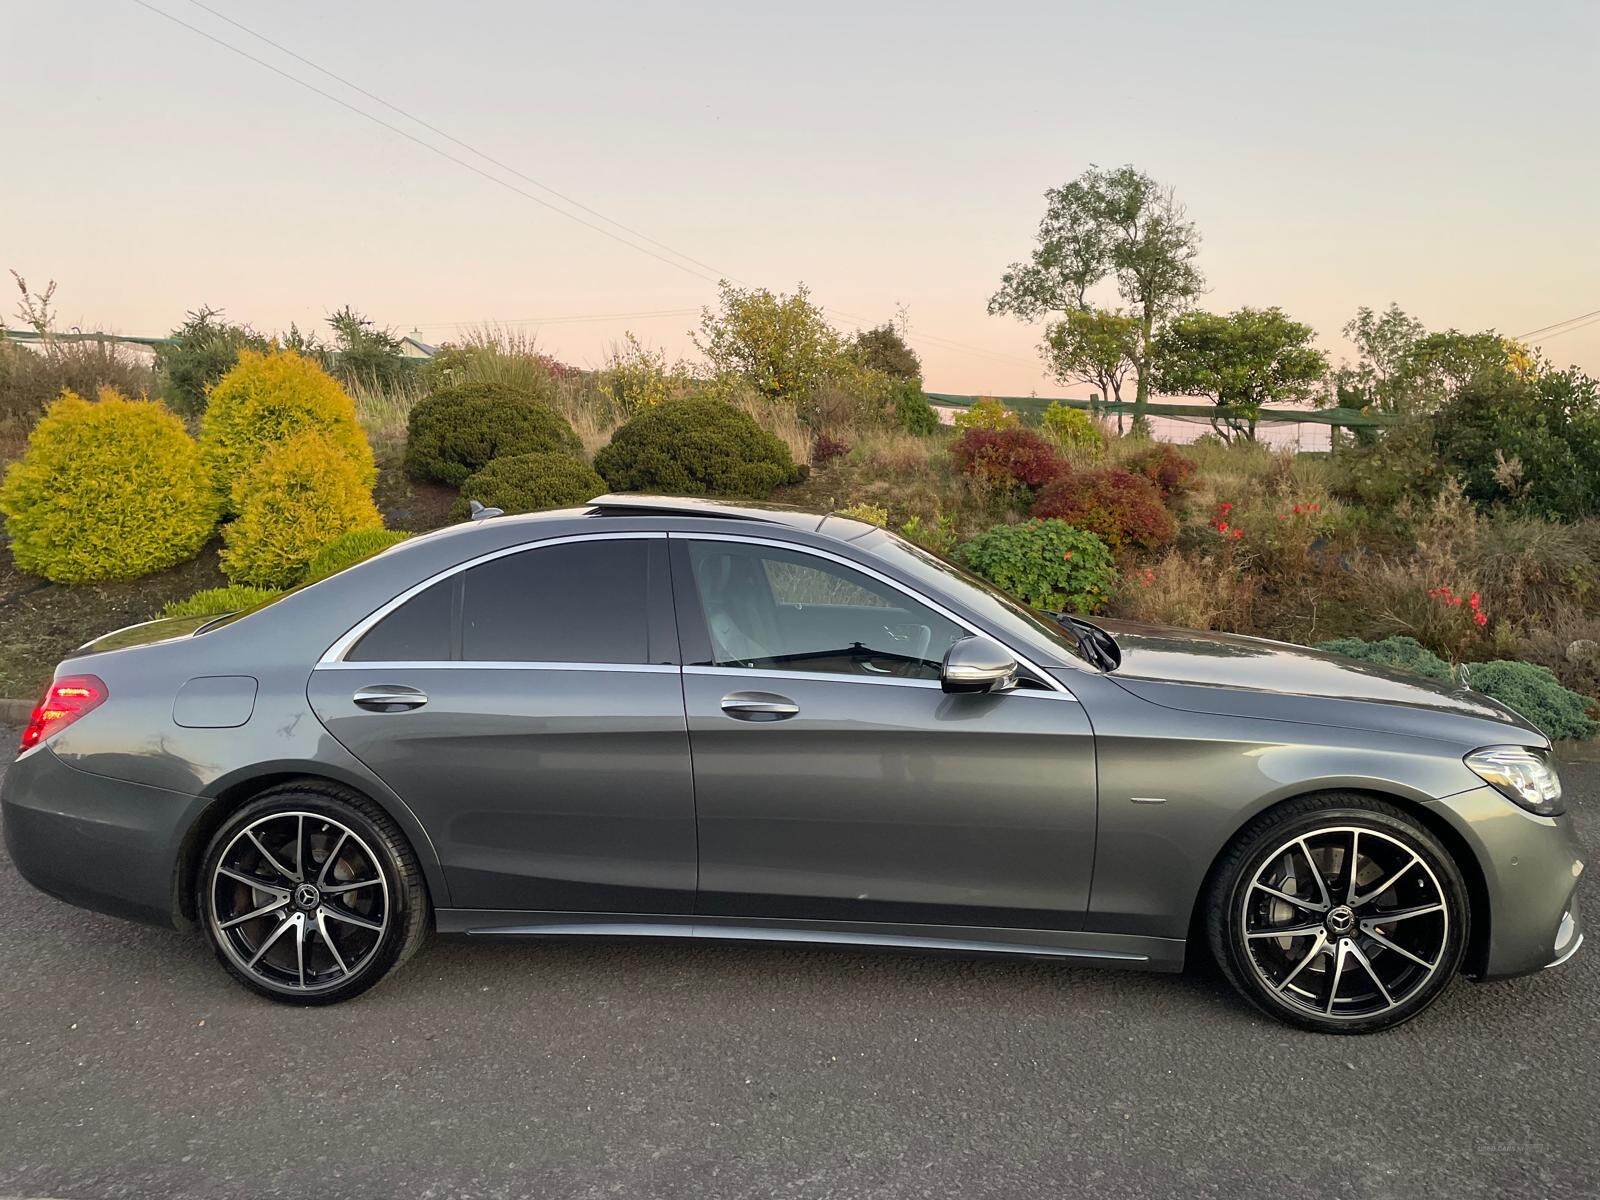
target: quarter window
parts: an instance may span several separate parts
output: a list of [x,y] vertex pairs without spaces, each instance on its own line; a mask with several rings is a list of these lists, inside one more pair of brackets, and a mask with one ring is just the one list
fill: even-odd
[[937,679],[946,650],[967,631],[903,593],[860,572],[822,558],[780,548],[728,542],[692,542],[689,558],[711,648],[711,665],[883,677]]
[[367,662],[427,662],[451,659],[452,610],[457,582],[456,578],[447,578],[431,586],[387,615],[369,630],[346,655],[347,660]]

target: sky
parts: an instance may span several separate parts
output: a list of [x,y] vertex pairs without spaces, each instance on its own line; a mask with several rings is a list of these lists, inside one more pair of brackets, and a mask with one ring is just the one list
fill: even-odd
[[[568,362],[595,366],[626,330],[677,358],[720,277],[788,292],[802,281],[845,331],[905,315],[931,391],[1081,395],[1042,372],[1036,326],[985,312],[1004,268],[1029,253],[1047,190],[1091,166],[1131,163],[1174,188],[1202,233],[1207,309],[1276,305],[1314,327],[1334,360],[1349,353],[1338,331],[1359,305],[1397,303],[1431,327],[1520,333],[1600,309],[1600,145],[1595,129],[1600,7],[1594,0],[1278,3],[880,2],[550,3],[180,0],[0,1],[0,65],[9,101],[0,171],[0,262],[39,286],[54,278],[62,323],[129,334],[164,334],[202,303],[265,331],[314,326],[347,303],[393,329],[439,341],[480,322],[506,323]],[[1600,321],[1539,343],[1552,359],[1600,374]],[[228,17],[466,144],[453,142],[223,20]],[[322,91],[313,91],[154,12],[158,9]]]

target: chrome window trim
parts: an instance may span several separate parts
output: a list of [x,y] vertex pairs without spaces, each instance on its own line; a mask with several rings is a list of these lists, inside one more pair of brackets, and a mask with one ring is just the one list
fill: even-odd
[[679,669],[675,664],[620,664],[616,663],[473,660],[419,660],[347,661],[319,661],[313,670],[405,670],[409,671],[474,669],[487,670],[572,671],[643,673],[676,673]]
[[[439,571],[397,595],[349,629],[324,652],[316,666],[343,665],[377,668],[395,665],[419,665],[372,662],[345,664],[344,657],[372,627],[396,609],[431,586],[479,565],[516,554],[565,543],[612,540],[650,540],[667,538],[664,531],[616,531],[557,536],[491,551]],[[427,663],[429,667],[470,666],[483,665],[465,660],[441,660]],[[607,664],[626,667],[631,664]]]
[[[1009,690],[1005,695],[1030,695],[1078,702],[1076,698],[1065,685],[1005,641],[915,589],[883,573],[852,559],[810,546],[778,539],[715,533],[672,531],[666,536],[698,541],[714,541],[775,547],[832,561],[868,576],[902,593],[968,631],[971,635],[984,637],[1003,646],[1025,667],[1035,674],[1050,690],[1020,689]],[[940,686],[937,680],[882,680],[799,671],[773,671],[769,676],[783,679],[830,678],[852,682],[893,682],[901,685]],[[758,669],[684,666],[685,673],[753,671]]]

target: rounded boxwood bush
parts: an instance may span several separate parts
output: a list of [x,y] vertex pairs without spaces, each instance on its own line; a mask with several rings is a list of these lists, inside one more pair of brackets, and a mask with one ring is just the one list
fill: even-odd
[[606,491],[605,482],[587,462],[573,455],[557,453],[535,453],[498,458],[466,480],[453,512],[458,520],[469,516],[469,501],[475,500],[488,507],[501,509],[508,513],[521,513],[580,505]]
[[478,383],[440,389],[414,405],[409,418],[405,468],[412,478],[435,481],[459,488],[472,475],[498,457],[551,452],[578,455],[582,449],[578,438],[563,416],[525,391],[499,383]]
[[313,555],[300,582],[306,584],[317,582],[369,558],[410,537],[409,533],[381,528],[365,528],[351,531],[334,538]]
[[1027,604],[1045,611],[1093,612],[1107,601],[1118,574],[1110,552],[1099,536],[1057,520],[1034,520],[1016,525],[997,525],[957,548],[956,557],[974,571]]
[[93,404],[72,392],[64,392],[34,428],[23,456],[9,467],[0,490],[0,502],[17,567],[60,583],[132,579],[193,558],[211,535],[218,517],[219,501],[201,461],[201,452],[176,416],[158,402],[129,399],[107,388]]
[[240,516],[225,527],[221,566],[231,582],[280,589],[301,581],[314,555],[335,538],[353,530],[380,529],[383,521],[372,499],[370,487],[343,447],[323,434],[308,431],[272,448],[234,485],[233,502]]
[[231,503],[234,486],[268,451],[305,432],[317,432],[349,459],[364,487],[370,488],[377,477],[373,453],[357,418],[353,401],[335,379],[313,361],[291,351],[261,352],[242,350],[238,362],[212,387],[201,423],[200,444],[209,470],[231,513],[240,511]]
[[732,404],[709,398],[688,398],[664,402],[644,409],[617,430],[611,442],[596,455],[594,466],[612,490],[622,492],[660,492],[685,495],[713,495],[764,499],[776,487],[796,480],[799,476],[786,444]]
[[1175,540],[1177,529],[1175,519],[1163,503],[1157,486],[1142,476],[1116,468],[1064,474],[1040,492],[1029,513],[1036,518],[1058,519],[1096,534],[1117,554],[1133,548],[1153,552]]
[[185,599],[168,602],[161,611],[162,618],[218,616],[241,611],[276,598],[283,593],[279,590],[240,585],[202,589]]

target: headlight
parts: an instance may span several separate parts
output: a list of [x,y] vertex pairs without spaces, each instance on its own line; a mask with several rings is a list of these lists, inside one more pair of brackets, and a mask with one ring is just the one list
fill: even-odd
[[1486,748],[1467,755],[1464,762],[1478,775],[1508,798],[1529,811],[1542,816],[1554,816],[1564,812],[1561,783],[1555,769],[1544,755],[1526,748],[1502,746]]

